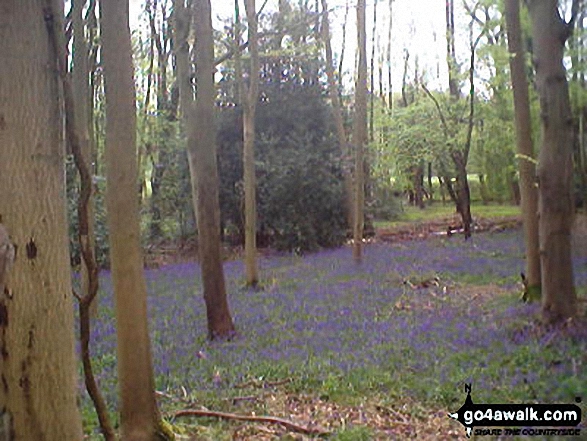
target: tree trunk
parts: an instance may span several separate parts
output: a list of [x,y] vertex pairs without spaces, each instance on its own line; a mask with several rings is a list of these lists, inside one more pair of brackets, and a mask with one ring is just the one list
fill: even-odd
[[343,24],[342,29],[342,40],[341,49],[338,66],[338,85],[339,93],[341,93],[343,89],[343,65],[346,46],[346,35],[348,19],[348,16],[350,8],[349,4],[349,0],[346,0],[345,5],[345,12]]
[[388,79],[388,106],[390,113],[392,113],[393,107],[393,98],[392,75],[392,37],[393,15],[393,0],[389,0],[389,26],[388,30],[387,53],[387,65],[388,69],[387,73]]
[[539,190],[539,227],[541,266],[542,309],[543,317],[546,322],[558,322],[576,315],[577,301],[573,279],[573,268],[571,256],[571,229],[574,217],[572,183],[573,166],[572,161],[572,122],[566,73],[563,63],[565,41],[570,35],[570,28],[561,18],[558,11],[558,0],[532,0],[529,4],[532,27],[536,73],[536,85],[540,99],[542,143],[540,151],[538,168]]
[[458,73],[455,46],[455,35],[454,12],[454,0],[446,0],[446,28],[447,50],[447,62],[448,72],[449,90],[451,97],[457,99],[460,97],[459,84],[457,77]]
[[[89,104],[90,93],[89,80],[88,51],[82,12],[85,2],[84,0],[74,0],[73,5],[72,21],[73,25],[73,65],[72,80],[74,89],[76,130],[79,139],[82,156],[87,169],[91,172],[92,168],[92,151],[89,136],[90,113]],[[94,252],[95,246],[94,197],[92,191],[88,204],[88,240],[90,249]],[[82,258],[82,292],[86,295],[89,291],[89,275],[87,265]],[[91,304],[92,316],[96,317],[98,301],[96,297]]]
[[243,161],[245,204],[245,262],[246,284],[253,287],[258,286],[258,276],[256,234],[257,211],[256,202],[256,179],[254,150],[255,138],[255,115],[259,92],[259,72],[260,68],[257,38],[257,22],[255,0],[245,0],[245,4],[248,26],[248,37],[250,57],[250,67],[249,84],[247,89],[246,98],[243,109]]
[[355,192],[354,203],[355,203],[353,220],[354,224],[353,233],[353,258],[359,263],[362,259],[362,243],[364,227],[364,208],[365,190],[364,167],[364,151],[367,140],[367,67],[366,44],[365,17],[365,0],[358,0],[356,8],[357,16],[358,65],[355,89],[355,106],[354,129],[354,137],[353,141],[356,150],[355,171]]
[[143,260],[140,239],[139,203],[136,190],[138,179],[136,141],[136,114],[131,41],[129,27],[128,1],[102,0],[99,5],[102,21],[102,49],[106,110],[106,131],[105,150],[107,186],[106,191],[107,218],[109,230],[110,254],[116,309],[118,374],[121,403],[121,418],[122,438],[126,440],[155,440],[158,425],[147,318],[147,302],[146,285],[143,272]]
[[343,160],[343,172],[344,186],[346,197],[346,209],[348,226],[353,227],[353,186],[352,177],[345,159],[349,153],[346,133],[345,131],[341,104],[334,71],[333,56],[331,45],[329,23],[328,8],[326,0],[322,0],[323,17],[322,32],[322,38],[325,46],[326,62],[326,72],[328,80],[328,86],[329,94],[332,105],[333,116],[338,140],[339,144],[340,154]]
[[197,100],[194,104],[194,95],[190,81],[189,58],[190,49],[187,41],[190,19],[183,0],[174,0],[176,39],[174,46],[176,57],[181,106],[188,138],[188,155],[194,203],[198,227],[198,246],[208,324],[208,335],[210,339],[225,339],[233,337],[235,333],[227,299],[221,250],[220,235],[219,185],[216,152],[216,130],[214,118],[215,89],[214,84],[214,44],[210,0],[198,0],[193,3],[195,19],[196,52],[197,76]]
[[488,193],[487,185],[485,180],[485,176],[484,174],[480,174],[478,175],[480,187],[480,191],[483,205],[488,205],[490,199]]
[[467,177],[466,162],[460,157],[463,155],[456,155],[452,155],[458,157],[453,160],[457,169],[456,187],[454,191],[456,198],[456,203],[457,209],[462,219],[464,235],[465,239],[470,238],[472,233],[472,217],[470,207],[470,190]]
[[369,141],[372,142],[374,141],[374,108],[375,86],[375,61],[376,45],[377,23],[377,0],[374,0],[373,9],[373,23],[371,41],[370,75],[370,84],[369,107]]
[[414,205],[421,209],[425,209],[424,200],[424,192],[423,183],[424,173],[423,164],[412,167],[412,172],[414,192]]
[[[6,240],[2,240],[0,253],[14,264],[6,279],[0,282],[5,287],[0,293],[0,413],[4,429],[4,439],[61,441],[82,439],[83,435],[77,401],[76,361],[74,347],[72,293],[67,231],[64,157],[65,153],[62,135],[62,111],[59,97],[57,56],[50,42],[51,6],[28,0],[4,1],[0,22],[0,84],[0,128],[2,135],[0,154],[0,221],[7,229],[18,253]],[[60,4],[57,13],[63,13]],[[6,272],[3,264],[0,272]]]

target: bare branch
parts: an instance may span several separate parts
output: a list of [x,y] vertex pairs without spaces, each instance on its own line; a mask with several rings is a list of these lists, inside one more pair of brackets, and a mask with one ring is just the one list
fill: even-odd
[[444,131],[445,136],[448,138],[448,132],[449,134],[448,126],[446,120],[439,103],[435,96],[429,91],[429,90],[423,82],[421,85],[424,91],[427,95],[433,102],[435,105],[439,115]]
[[309,435],[328,435],[329,432],[318,428],[314,428],[303,426],[281,418],[269,416],[256,416],[242,415],[230,413],[206,410],[197,410],[187,409],[179,411],[174,414],[175,418],[188,416],[205,417],[212,417],[229,420],[245,421],[265,423],[276,424],[280,425],[292,431]]

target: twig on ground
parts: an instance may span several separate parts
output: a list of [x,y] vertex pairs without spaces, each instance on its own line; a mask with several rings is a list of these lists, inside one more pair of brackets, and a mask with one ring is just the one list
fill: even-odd
[[190,416],[201,417],[212,417],[229,420],[245,421],[254,422],[276,424],[280,425],[291,431],[292,431],[309,435],[328,435],[330,432],[317,428],[312,428],[305,426],[299,425],[291,421],[277,417],[267,416],[262,416],[242,415],[230,413],[206,410],[195,410],[188,409],[179,411],[174,414],[174,418]]

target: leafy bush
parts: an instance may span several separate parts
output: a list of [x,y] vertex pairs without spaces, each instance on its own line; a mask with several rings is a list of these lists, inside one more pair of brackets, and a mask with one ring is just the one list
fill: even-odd
[[[323,90],[321,84],[287,81],[275,83],[269,82],[261,85],[262,99],[258,107],[256,121],[257,135],[255,149],[257,180],[258,233],[261,237],[260,243],[264,242],[277,249],[300,252],[339,245],[344,241],[346,230],[342,169],[329,110],[323,99]],[[242,118],[239,107],[221,110],[218,138],[221,187],[220,194],[223,225],[236,225],[242,234],[243,229],[242,136]]]

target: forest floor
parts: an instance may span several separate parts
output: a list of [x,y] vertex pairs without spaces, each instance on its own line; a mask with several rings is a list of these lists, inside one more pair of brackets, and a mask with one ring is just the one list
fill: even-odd
[[[582,394],[584,412],[587,387],[587,327],[583,318],[555,328],[539,323],[539,305],[521,303],[520,271],[524,269],[522,236],[515,214],[501,209],[500,216],[477,216],[477,223],[487,228],[466,242],[458,235],[447,236],[447,225],[455,225],[451,212],[408,223],[378,223],[378,236],[365,246],[363,264],[354,264],[349,246],[302,256],[270,254],[259,260],[264,289],[254,290],[243,288],[244,270],[241,260],[228,261],[225,266],[229,299],[238,335],[232,342],[206,342],[205,311],[200,297],[199,266],[188,261],[145,270],[148,286],[154,368],[160,408],[180,439],[220,441],[227,440],[301,440],[325,438],[345,441],[408,439],[443,440],[465,439],[464,427],[447,417],[465,402],[464,383],[472,383],[472,396],[475,403],[572,402]],[[100,314],[94,328],[93,352],[99,382],[116,419],[116,359],[111,280],[108,271],[101,274]],[[584,300],[587,295],[587,248],[576,248],[574,257],[575,279],[578,293]],[[84,422],[88,439],[99,439],[96,420],[87,397],[83,400]],[[181,416],[186,409],[200,414],[196,416]]]

